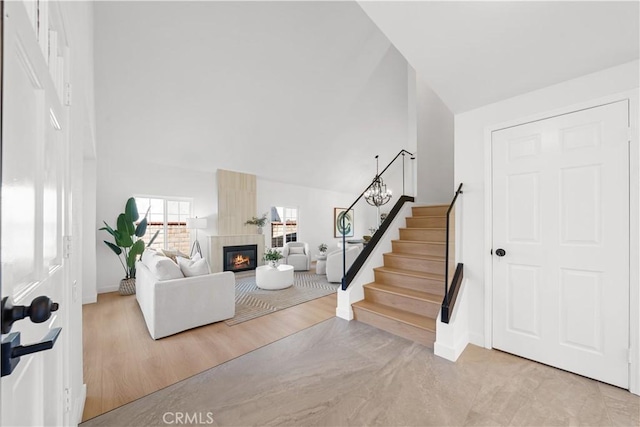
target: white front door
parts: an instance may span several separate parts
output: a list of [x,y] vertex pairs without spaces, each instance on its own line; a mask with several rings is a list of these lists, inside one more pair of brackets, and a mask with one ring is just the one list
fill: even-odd
[[[1,296],[15,305],[29,306],[34,298],[44,295],[61,305],[46,322],[36,324],[27,319],[14,323],[11,333],[19,332],[22,346],[39,342],[52,331],[63,326],[67,308],[64,289],[65,267],[63,252],[63,216],[68,214],[64,208],[66,149],[66,115],[60,100],[65,71],[60,39],[50,24],[54,21],[54,5],[48,2],[11,1],[3,3],[2,168],[1,198],[2,202],[1,250],[2,276]],[[53,349],[23,356],[11,374],[1,378],[0,426],[32,425],[62,425],[65,419],[63,361],[66,336],[63,328]],[[2,334],[4,343],[12,334]]]
[[493,180],[493,347],[521,356],[628,389],[629,373],[628,357],[629,337],[629,187],[628,102],[623,101],[534,122],[494,132],[492,138]]

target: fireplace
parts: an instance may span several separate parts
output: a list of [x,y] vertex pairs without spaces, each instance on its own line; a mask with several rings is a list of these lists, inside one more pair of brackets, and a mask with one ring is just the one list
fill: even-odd
[[223,247],[223,271],[227,271],[238,272],[250,270],[255,270],[257,266],[257,245],[243,245],[239,246],[227,246]]

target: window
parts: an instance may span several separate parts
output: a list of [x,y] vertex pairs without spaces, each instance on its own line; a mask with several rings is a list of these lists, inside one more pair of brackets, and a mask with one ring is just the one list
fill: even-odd
[[274,248],[282,248],[286,242],[293,242],[297,241],[298,221],[298,212],[297,208],[281,207],[271,207],[271,246]]
[[135,197],[136,202],[141,220],[149,210],[147,218],[148,224],[147,230],[143,239],[147,244],[157,231],[159,231],[158,237],[150,247],[158,249],[176,249],[186,254],[190,252],[190,235],[189,231],[186,227],[186,219],[191,216],[191,202],[187,200],[176,200],[160,198]]

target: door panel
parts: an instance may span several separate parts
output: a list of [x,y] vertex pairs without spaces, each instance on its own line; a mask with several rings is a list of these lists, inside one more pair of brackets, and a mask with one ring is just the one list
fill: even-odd
[[[2,252],[2,297],[8,297],[14,305],[29,305],[34,298],[45,295],[61,305],[46,322],[36,324],[27,319],[14,323],[11,332],[20,332],[21,345],[37,343],[54,328],[63,327],[66,308],[64,299],[65,267],[62,254],[64,174],[66,134],[65,114],[45,54],[57,55],[48,43],[49,13],[56,6],[49,2],[34,2],[12,1],[4,3],[3,25],[2,160]],[[66,337],[64,328],[53,349],[24,356],[11,374],[1,378],[0,426],[41,425],[63,425],[64,402],[63,357]]]
[[[18,37],[11,38],[8,33],[5,42],[4,75],[5,81],[12,82],[11,87],[6,87],[4,91],[19,102],[13,102],[12,108],[3,108],[3,131],[5,135],[13,135],[20,140],[19,144],[3,143],[3,157],[14,161],[3,161],[2,216],[2,249],[3,286],[3,292],[11,294],[35,280],[36,240],[36,185],[38,178],[38,142],[43,132],[41,115],[44,110],[44,100],[43,91],[35,74],[34,60],[26,53],[27,49]],[[27,116],[34,120],[24,120]]]
[[493,256],[493,347],[622,387],[628,387],[629,275],[629,236],[628,103],[624,101],[493,132],[492,140],[493,174],[493,247],[505,249],[504,257]]
[[537,315],[539,287],[539,266],[533,266],[510,264],[509,267],[508,280],[510,285],[508,289],[508,327],[510,331],[535,337],[539,337],[539,324]]
[[582,270],[562,269],[560,285],[560,306],[564,308],[560,313],[560,344],[602,354],[603,346],[602,340],[603,336],[602,299],[602,286],[601,273]]
[[511,242],[525,242],[534,243],[539,242],[539,173],[527,173],[525,174],[512,175],[508,177],[507,188],[506,194],[508,199],[508,217],[519,219],[509,221],[508,240]]

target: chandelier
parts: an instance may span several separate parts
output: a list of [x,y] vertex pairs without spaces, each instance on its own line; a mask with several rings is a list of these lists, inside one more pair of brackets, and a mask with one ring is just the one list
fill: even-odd
[[383,180],[380,176],[378,172],[378,160],[379,156],[377,155],[375,156],[376,162],[376,175],[372,183],[369,187],[364,193],[364,197],[367,203],[373,206],[379,207],[389,202],[392,196],[392,191],[387,188]]

